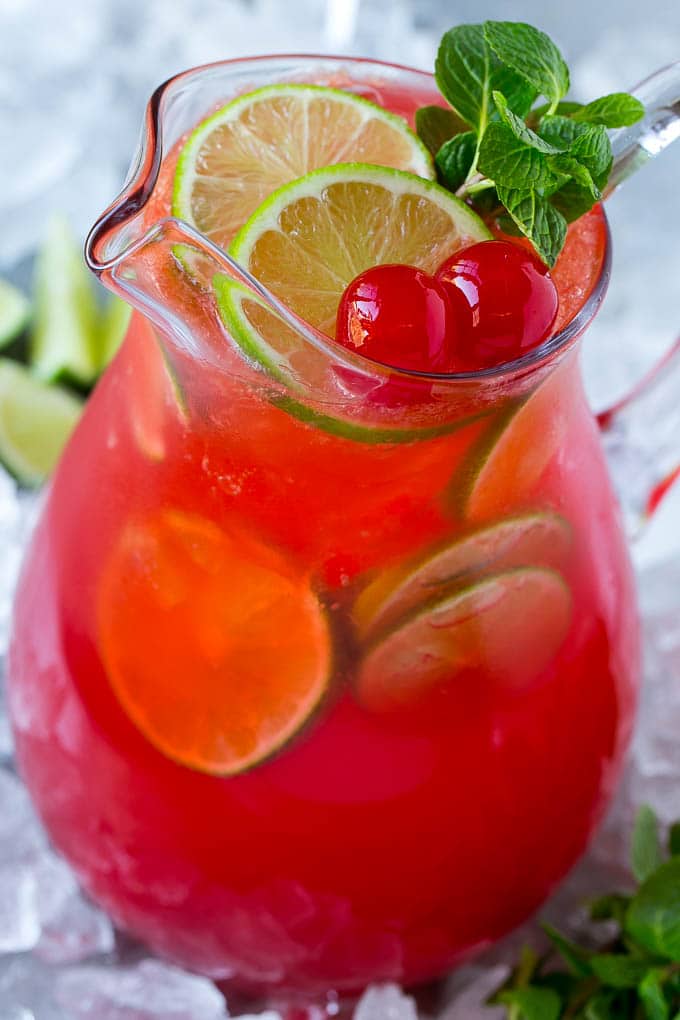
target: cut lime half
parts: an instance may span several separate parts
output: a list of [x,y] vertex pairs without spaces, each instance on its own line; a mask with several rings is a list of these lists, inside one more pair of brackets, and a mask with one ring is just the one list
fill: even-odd
[[17,288],[5,280],[0,280],[0,349],[6,346],[19,336],[26,327],[30,318],[30,303],[24,294]]
[[339,89],[303,84],[277,84],[260,89],[234,100],[199,125],[183,147],[176,170],[172,213],[194,226],[215,243],[226,248],[239,228],[267,197],[283,185],[316,169],[352,160],[404,169],[430,179],[434,177],[433,163],[427,149],[403,119],[362,98]]
[[517,692],[531,684],[550,663],[566,636],[571,621],[572,599],[568,586],[557,572],[543,568],[523,568],[495,575],[429,604],[369,648],[358,673],[356,688],[359,701],[369,709],[384,710],[413,703],[432,690],[455,681],[464,672],[468,681],[491,682]]
[[518,567],[563,567],[571,546],[571,527],[561,515],[546,511],[531,513],[507,519],[466,535],[447,545],[438,547],[415,561],[399,565],[381,574],[365,588],[355,603],[353,614],[361,638],[366,641],[378,633],[391,629],[421,605],[476,583],[486,576]]
[[49,386],[37,380],[21,365],[8,359],[0,359],[0,460],[19,481],[28,486],[36,486],[43,482],[53,470],[66,443],[78,420],[82,410],[81,401],[60,389]]

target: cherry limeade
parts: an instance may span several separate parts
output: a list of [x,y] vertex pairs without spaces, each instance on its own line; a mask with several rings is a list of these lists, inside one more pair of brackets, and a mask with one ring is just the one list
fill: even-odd
[[[56,847],[72,862],[87,891],[122,925],[180,964],[261,992],[355,992],[371,980],[423,981],[498,938],[533,911],[580,854],[612,791],[631,724],[637,664],[637,629],[629,568],[593,422],[580,386],[574,349],[495,409],[424,437],[372,442],[304,420],[250,387],[237,350],[206,371],[136,314],[123,349],[97,390],[58,471],[24,571],[17,602],[10,696],[20,766]],[[306,719],[259,760],[244,738],[242,771],[219,776],[201,765],[202,730],[217,719],[273,711],[304,668],[317,684]],[[574,224],[556,272],[562,325],[575,314],[600,275],[607,240],[604,217],[598,208]],[[467,654],[431,677],[432,639],[454,625]],[[120,678],[126,666],[136,675],[162,675],[167,701],[145,694],[145,716]],[[410,118],[424,97],[385,88],[370,97]],[[152,733],[158,719],[190,749],[180,759]],[[269,678],[261,696],[247,693],[259,669]],[[167,167],[156,200],[159,213],[169,200]],[[490,605],[481,645],[472,631]],[[186,691],[195,699],[196,719],[187,723]],[[395,698],[389,686],[400,661],[404,667]],[[219,671],[226,656],[237,676]],[[263,612],[240,613],[261,599]]]

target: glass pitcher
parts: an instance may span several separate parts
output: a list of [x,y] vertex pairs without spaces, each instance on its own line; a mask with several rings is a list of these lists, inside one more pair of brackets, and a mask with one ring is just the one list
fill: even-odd
[[[354,993],[371,981],[421,982],[492,943],[534,911],[582,852],[614,789],[632,727],[638,678],[639,643],[634,588],[619,512],[606,471],[598,429],[583,395],[577,341],[601,304],[609,275],[609,239],[602,211],[589,214],[586,262],[571,265],[576,302],[551,341],[512,365],[449,378],[396,371],[353,356],[300,320],[221,250],[168,212],[177,141],[218,103],[272,81],[338,82],[410,112],[434,92],[429,75],[383,64],[315,58],[267,58],[214,65],[180,75],[157,91],[149,106],[140,151],[124,192],[92,230],[86,257],[101,279],[136,308],[125,343],[91,400],[52,484],[19,585],[10,662],[10,702],[19,764],[50,835],[89,893],[123,927],[178,964],[269,997]],[[237,332],[245,318],[267,345],[267,359],[254,356]],[[608,423],[616,446],[632,420],[625,410]],[[242,318],[224,317],[224,295]]]

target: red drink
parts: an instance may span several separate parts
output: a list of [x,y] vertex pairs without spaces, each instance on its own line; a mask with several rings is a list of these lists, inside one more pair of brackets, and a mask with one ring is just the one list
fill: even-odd
[[[55,844],[71,860],[88,892],[121,924],[163,954],[195,970],[260,991],[311,996],[332,988],[353,993],[371,980],[423,981],[497,939],[535,909],[582,851],[612,792],[631,727],[638,658],[636,612],[628,560],[593,421],[581,388],[575,348],[567,343],[535,365],[485,378],[427,383],[399,375],[388,406],[359,383],[338,352],[327,356],[328,375],[340,380],[334,404],[300,404],[226,343],[208,296],[171,257],[171,234],[145,248],[136,279],[183,316],[184,336],[135,316],[122,352],[100,385],[60,466],[24,571],[17,602],[10,694],[20,766]],[[576,223],[556,273],[563,327],[601,287],[607,230],[600,210]],[[383,88],[379,101],[410,114],[423,95]],[[171,156],[145,215],[151,223],[167,204]],[[275,733],[263,748],[262,721],[269,713]]]

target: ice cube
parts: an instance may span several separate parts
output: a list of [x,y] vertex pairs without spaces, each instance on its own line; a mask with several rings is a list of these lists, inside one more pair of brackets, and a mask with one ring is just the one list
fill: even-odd
[[15,864],[0,867],[0,953],[17,953],[31,949],[36,943],[40,934],[40,923],[37,904],[37,887],[33,871],[27,865]]
[[264,1012],[256,1014],[241,1014],[232,1017],[232,1020],[283,1020],[281,1014],[272,1010],[268,1010]]
[[3,659],[0,655],[0,765],[9,761],[13,754],[14,749],[8,714],[4,689],[3,666]]
[[211,982],[155,960],[146,959],[134,966],[122,968],[98,966],[87,966],[68,968],[58,973],[55,984],[55,999],[72,1020],[222,1020],[228,1016],[224,998]]
[[69,1020],[55,1002],[52,993],[54,982],[54,972],[28,953],[0,959],[0,1019],[5,1020]]
[[395,984],[373,985],[366,990],[356,1007],[353,1020],[419,1020],[414,1000],[405,994]]
[[46,838],[32,808],[28,794],[17,777],[7,769],[0,768],[0,866],[32,860],[43,850],[46,844]]
[[115,936],[112,924],[105,914],[85,899],[79,890],[75,879],[67,864],[50,851],[46,851],[35,867],[41,933],[34,950],[44,961],[55,964],[77,963],[94,956],[111,952],[115,944]]

